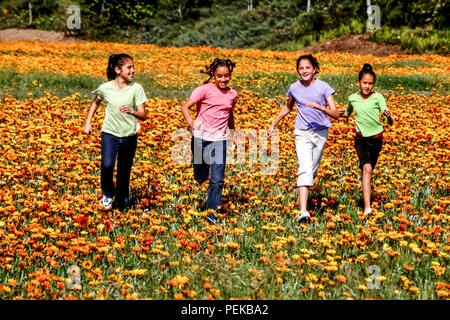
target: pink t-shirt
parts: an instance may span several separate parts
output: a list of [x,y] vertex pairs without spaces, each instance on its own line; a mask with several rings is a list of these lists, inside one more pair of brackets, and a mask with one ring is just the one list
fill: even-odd
[[201,125],[198,130],[192,130],[195,137],[210,141],[225,140],[227,139],[227,134],[226,130],[231,109],[235,106],[238,95],[236,91],[230,88],[226,90],[221,90],[213,83],[208,83],[196,88],[192,93],[189,99],[197,104],[197,116],[195,122]]

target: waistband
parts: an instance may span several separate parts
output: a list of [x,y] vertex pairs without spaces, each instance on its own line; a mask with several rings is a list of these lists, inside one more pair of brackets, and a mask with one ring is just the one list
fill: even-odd
[[[381,132],[378,134],[373,136],[365,137],[363,138],[379,138],[383,136],[383,132]],[[363,137],[361,133],[362,132],[358,132],[357,131],[356,136],[361,137]]]

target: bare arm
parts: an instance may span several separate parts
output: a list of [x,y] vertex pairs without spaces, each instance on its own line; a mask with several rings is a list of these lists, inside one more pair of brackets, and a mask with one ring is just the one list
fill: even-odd
[[234,114],[233,109],[231,109],[230,112],[228,122],[228,127],[233,130],[235,129]]
[[235,126],[235,122],[233,109],[231,109],[228,121],[228,126],[233,132],[232,139],[234,144],[237,144],[238,140],[238,134],[236,133]]
[[91,123],[92,118],[100,104],[101,104],[101,100],[96,96],[93,100],[90,107],[86,120],[83,131],[85,134],[89,134],[92,132],[92,128]]
[[383,111],[383,114],[387,117],[388,121],[388,123],[391,127],[392,126],[394,121],[392,116],[389,110],[387,109]]
[[277,116],[272,122],[268,130],[268,135],[271,136],[273,131],[280,120],[284,118],[290,111],[292,111],[294,105],[296,101],[295,99],[291,98],[289,98],[289,99],[284,107],[282,108]]
[[146,120],[146,116],[147,117],[144,104],[141,104],[137,106],[137,110],[134,110],[125,105],[123,105],[120,107],[120,111],[124,113],[132,115],[138,119],[143,121]]
[[306,105],[317,109],[336,119],[338,118],[345,113],[345,109],[336,107],[336,103],[333,95],[331,95],[327,97],[327,102],[330,107],[330,108],[320,106],[320,105],[314,102],[307,102]]
[[193,100],[188,99],[188,101],[181,107],[181,111],[183,115],[183,116],[191,128],[196,129],[198,129],[198,125],[196,125],[194,120],[192,118],[189,111],[190,108],[195,105],[195,102],[191,101]]

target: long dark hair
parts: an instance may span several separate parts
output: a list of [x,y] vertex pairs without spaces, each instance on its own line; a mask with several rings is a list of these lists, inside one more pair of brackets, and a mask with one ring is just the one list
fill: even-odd
[[119,68],[125,64],[126,60],[130,60],[133,61],[133,59],[130,55],[123,53],[119,54],[113,54],[109,57],[107,69],[106,74],[107,72],[107,77],[109,81],[115,79],[117,75],[115,71],[115,67],[119,67]]
[[236,64],[229,59],[221,59],[217,58],[208,66],[206,66],[206,70],[205,71],[201,71],[201,73],[209,75],[208,81],[207,79],[204,83],[204,84],[208,83],[214,76],[214,74],[216,70],[219,66],[227,66],[231,74],[235,65]]
[[297,71],[298,73],[298,69],[299,67],[300,61],[304,59],[309,60],[312,65],[316,70],[316,73],[319,73],[319,63],[317,59],[313,56],[310,54],[306,55],[303,55],[298,58],[296,63]]
[[366,63],[363,67],[359,73],[358,78],[359,82],[361,80],[364,74],[371,74],[374,78],[374,83],[376,79],[375,71],[374,73],[372,66],[371,65]]

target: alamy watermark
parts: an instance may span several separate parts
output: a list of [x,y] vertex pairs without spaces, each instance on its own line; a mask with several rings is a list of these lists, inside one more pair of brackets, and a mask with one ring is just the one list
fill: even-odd
[[369,289],[380,289],[381,287],[381,282],[380,278],[381,274],[380,269],[377,265],[372,265],[367,268],[367,273],[370,274],[366,282],[368,290]]
[[81,276],[80,269],[77,265],[72,265],[68,267],[67,271],[68,275],[69,275],[67,281],[66,279],[67,288],[71,290],[73,289],[76,290],[80,290],[81,288]]
[[81,28],[81,10],[79,6],[77,5],[69,5],[67,8],[66,13],[71,16],[69,16],[66,20],[66,25],[67,29],[72,30],[80,30]]
[[[253,166],[259,164],[261,167],[261,175],[273,175],[277,173],[279,168],[279,132],[275,129],[272,133],[270,139],[266,129],[239,129],[237,130],[231,130],[231,136],[236,136],[235,141],[227,140],[226,147],[226,154],[225,158],[226,164],[236,165]],[[190,132],[185,129],[178,129],[172,133],[172,139],[175,143],[171,152],[171,158],[174,163],[178,165],[190,163],[201,164],[203,160],[208,164],[216,163],[217,164],[223,164],[223,144],[212,144],[202,151],[200,146],[193,144]],[[248,139],[248,149],[246,146]],[[194,157],[191,153],[195,153]],[[269,146],[269,139],[271,140]]]
[[379,6],[375,5],[369,5],[367,8],[367,13],[368,17],[367,22],[367,28],[370,30],[377,29],[381,28],[381,11]]

